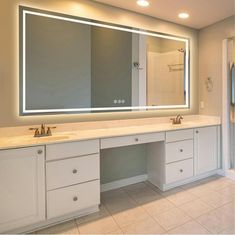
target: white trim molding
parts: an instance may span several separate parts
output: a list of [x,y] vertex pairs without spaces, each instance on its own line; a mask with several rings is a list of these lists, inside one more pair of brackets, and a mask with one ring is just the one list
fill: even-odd
[[141,175],[129,178],[119,180],[110,182],[111,183],[102,184],[101,187],[101,192],[104,192],[116,189],[127,186],[129,185],[138,183],[142,182],[147,181],[148,178],[147,174],[143,174],[145,175]]

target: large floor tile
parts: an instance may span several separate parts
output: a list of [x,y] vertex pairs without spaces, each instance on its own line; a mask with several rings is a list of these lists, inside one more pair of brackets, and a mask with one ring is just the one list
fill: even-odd
[[119,226],[116,223],[112,217],[113,216],[105,216],[107,217],[96,218],[98,219],[91,220],[88,222],[79,223],[78,226],[79,232],[82,234],[107,234],[120,230]]
[[179,206],[186,203],[194,200],[198,198],[199,197],[194,196],[193,194],[189,193],[186,191],[181,191],[177,192],[171,195],[164,197],[171,202],[176,206]]
[[162,213],[158,215],[154,216],[154,217],[156,220],[164,229],[169,230],[173,229],[174,228],[184,224],[185,223],[191,220],[190,217],[183,212],[179,209],[178,208],[174,208],[164,213]]
[[199,184],[194,183],[196,184],[193,185],[189,185],[181,187],[187,192],[194,195],[194,196],[199,197],[205,196],[210,194],[214,192],[208,185],[204,185],[203,183]]
[[119,227],[116,223],[113,218],[106,209],[103,205],[101,206],[100,207],[100,211],[87,216],[82,217],[77,219],[76,222],[78,226],[79,232],[83,234],[96,234],[119,233],[121,232]]
[[166,199],[165,198],[161,198],[156,200],[155,200],[151,202],[147,203],[141,206],[148,212],[146,213],[150,214],[151,216],[155,216],[157,215],[165,212],[171,209],[175,208],[175,205]]
[[210,194],[202,197],[200,199],[211,206],[215,208],[221,207],[222,206],[232,201],[234,199],[229,195],[223,194],[215,192],[214,192]]
[[235,221],[235,202],[230,202],[232,203],[229,203],[217,209],[216,210],[217,213],[222,214],[228,215],[229,217]]
[[209,231],[207,230],[201,225],[195,221],[190,221],[186,223],[185,224],[178,227],[172,230],[168,231],[168,234],[209,234]]
[[136,208],[138,206],[136,202],[130,197],[126,194],[118,196],[111,196],[103,200],[103,203],[109,212],[114,214],[115,213],[121,212],[129,209]]
[[233,224],[232,224],[222,231],[221,230],[220,234],[235,234],[235,223]]
[[230,179],[225,177],[219,177],[211,181],[209,181],[205,184],[208,185],[212,190],[217,191],[227,187],[234,187],[235,184],[233,183],[235,182]]
[[196,219],[196,220],[208,230],[212,233],[218,233],[226,229],[232,225],[233,223],[234,225],[234,220],[229,216],[225,214],[222,214],[215,210],[203,215]]
[[138,222],[122,228],[124,234],[163,234],[166,232],[156,221],[151,218],[147,218],[149,219],[143,220]]
[[75,220],[77,225],[84,223],[87,223],[91,221],[91,222],[99,219],[102,218],[110,216],[110,214],[107,210],[104,205],[100,205],[99,207],[99,211],[88,215],[87,216],[79,217],[79,218]]
[[39,231],[37,231],[37,234],[79,234],[79,231],[76,224],[74,220],[60,224],[47,228],[43,229]]
[[133,207],[133,208],[120,211],[116,213],[113,213],[112,215],[117,224],[121,227],[124,227],[131,224],[136,223],[143,220],[149,219],[150,217],[145,210],[140,207]]
[[101,193],[101,198],[105,201],[112,199],[119,198],[121,198],[128,197],[128,196],[124,190],[122,189],[115,189],[117,190],[113,190],[104,192]]
[[143,204],[162,198],[162,196],[155,191],[149,187],[145,186],[144,188],[126,189],[126,191],[130,197],[134,199],[137,203],[142,205]]
[[196,218],[214,209],[212,207],[206,203],[199,199],[196,200],[192,201],[187,203],[180,206],[178,207],[191,217],[194,218]]

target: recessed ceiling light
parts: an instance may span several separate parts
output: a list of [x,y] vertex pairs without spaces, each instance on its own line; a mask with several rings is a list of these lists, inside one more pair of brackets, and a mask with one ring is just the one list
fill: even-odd
[[149,2],[146,0],[138,0],[137,3],[139,6],[145,7],[149,6]]
[[189,14],[185,12],[183,12],[179,14],[178,17],[182,19],[186,19],[189,18]]

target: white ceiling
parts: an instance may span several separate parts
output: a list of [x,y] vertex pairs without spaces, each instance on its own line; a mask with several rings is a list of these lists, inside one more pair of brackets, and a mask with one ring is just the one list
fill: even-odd
[[[150,4],[147,8],[141,7],[136,4],[136,0],[95,0],[95,1],[106,4],[137,12],[143,14],[151,16],[169,21],[187,26],[198,29],[205,27],[214,23],[222,20],[230,16],[234,15],[235,9],[235,0],[148,0]],[[183,20],[178,18],[178,13],[183,11],[190,13],[190,18]]]

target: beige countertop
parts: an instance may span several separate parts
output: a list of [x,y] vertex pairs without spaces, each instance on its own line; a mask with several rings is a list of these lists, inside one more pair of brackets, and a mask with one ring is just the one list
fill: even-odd
[[170,117],[164,118],[153,118],[131,119],[127,120],[105,121],[94,122],[78,123],[74,123],[58,124],[55,132],[54,130],[53,136],[37,138],[33,137],[33,133],[28,130],[30,126],[18,127],[0,128],[0,150],[6,149],[53,144],[56,143],[60,143],[76,141],[104,138],[114,137],[118,136],[135,135],[147,133],[171,131],[183,129],[197,128],[200,127],[220,125],[221,121],[219,117],[209,116],[203,116],[195,115],[193,116],[185,116],[183,121],[181,125],[172,125],[170,121],[169,122]]

